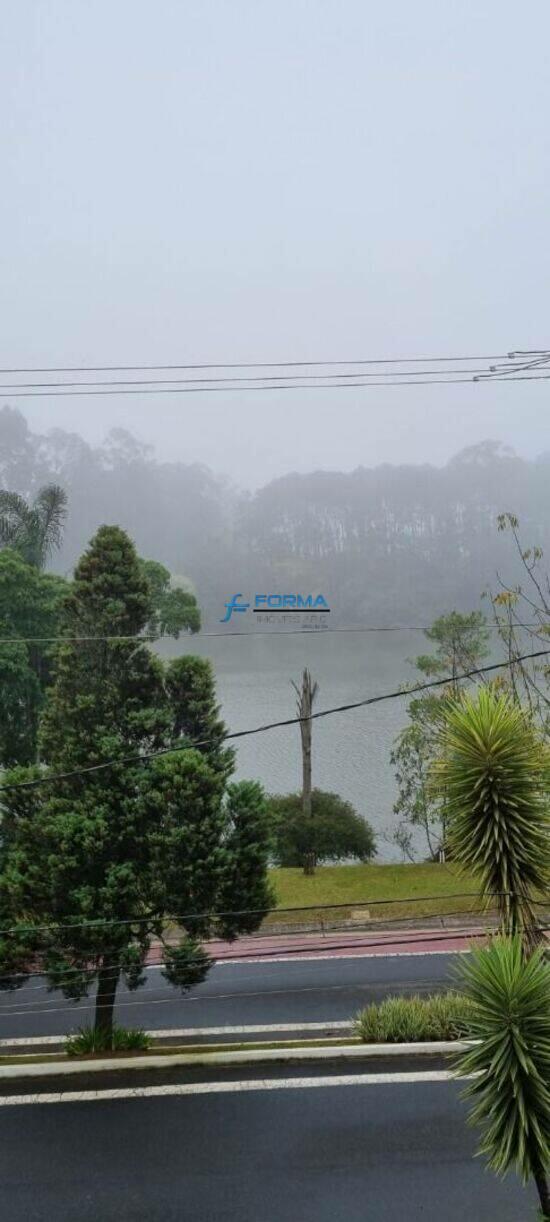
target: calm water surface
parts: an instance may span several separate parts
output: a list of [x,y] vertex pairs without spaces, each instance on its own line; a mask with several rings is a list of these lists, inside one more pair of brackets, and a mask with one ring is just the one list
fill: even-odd
[[[400,633],[353,634],[324,632],[218,638],[194,637],[191,650],[211,659],[216,673],[218,695],[227,726],[232,732],[296,715],[295,696],[290,680],[299,680],[305,665],[320,685],[314,711],[395,690],[415,676],[406,658],[426,651],[424,634],[412,631]],[[405,697],[367,708],[330,716],[313,724],[313,782],[316,787],[337,792],[349,800],[380,834],[396,825],[392,810],[395,797],[395,783],[389,755],[394,738],[407,722]],[[287,792],[298,789],[301,783],[300,729],[296,726],[271,731],[237,742],[237,777],[259,779],[268,792]],[[380,838],[379,857],[384,860],[396,859],[400,855]],[[180,652],[180,642],[173,652]]]

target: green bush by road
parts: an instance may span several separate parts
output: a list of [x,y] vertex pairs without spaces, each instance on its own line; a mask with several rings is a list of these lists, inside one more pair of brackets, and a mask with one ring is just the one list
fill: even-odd
[[474,1004],[461,993],[451,992],[427,997],[389,997],[380,1003],[367,1006],[356,1018],[355,1033],[364,1043],[401,1043],[459,1039],[467,1036],[469,1032],[469,1018]]

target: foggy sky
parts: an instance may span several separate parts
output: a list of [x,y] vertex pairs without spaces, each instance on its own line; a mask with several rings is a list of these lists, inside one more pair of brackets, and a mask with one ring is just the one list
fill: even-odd
[[[508,0],[392,0],[385,4],[362,0],[86,0],[8,0],[3,9],[0,229],[0,365],[15,366],[495,354],[550,345],[548,317],[550,183],[548,146],[550,13],[546,0],[533,0],[523,12]],[[21,407],[35,429],[61,425],[96,441],[112,426],[129,427],[166,457],[204,461],[248,487],[285,471],[389,462],[443,462],[461,447],[487,437],[500,438],[528,457],[550,448],[549,391],[546,383],[252,394],[17,400],[1,391],[0,400]]]

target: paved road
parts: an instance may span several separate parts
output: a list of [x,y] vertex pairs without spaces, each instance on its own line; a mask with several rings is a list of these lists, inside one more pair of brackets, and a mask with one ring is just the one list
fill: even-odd
[[501,1183],[474,1156],[474,1137],[465,1124],[457,1083],[423,1081],[412,1084],[333,1085],[310,1087],[307,1083],[224,1093],[194,1094],[184,1096],[0,1107],[0,1213],[5,1222],[124,1222],[398,1222],[526,1222],[537,1215],[532,1189],[525,1191],[513,1177]]
[[[200,1027],[347,1020],[369,1001],[381,999],[389,993],[430,992],[449,983],[450,975],[460,961],[455,955],[440,954],[397,957],[304,958],[264,963],[223,963],[215,966],[204,983],[183,998],[164,981],[158,970],[150,970],[146,987],[132,994],[120,988],[117,1015],[118,1022],[148,1029]],[[0,1038],[63,1034],[89,1022],[92,1015],[92,1003],[68,1003],[59,993],[47,993],[43,979],[34,979],[16,993],[0,993]]]

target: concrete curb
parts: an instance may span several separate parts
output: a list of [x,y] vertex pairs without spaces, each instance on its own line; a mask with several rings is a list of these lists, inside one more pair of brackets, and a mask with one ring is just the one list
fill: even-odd
[[176,1053],[162,1056],[150,1055],[87,1060],[83,1059],[41,1063],[0,1066],[0,1084],[6,1080],[51,1078],[108,1072],[156,1069],[166,1070],[173,1067],[202,1067],[286,1063],[362,1060],[381,1058],[434,1057],[467,1050],[472,1044],[466,1041],[435,1041],[431,1042],[400,1044],[358,1044],[335,1047],[299,1047],[272,1049],[257,1049],[251,1048],[235,1051],[208,1053]]

